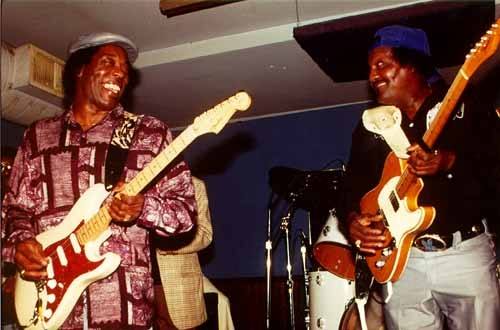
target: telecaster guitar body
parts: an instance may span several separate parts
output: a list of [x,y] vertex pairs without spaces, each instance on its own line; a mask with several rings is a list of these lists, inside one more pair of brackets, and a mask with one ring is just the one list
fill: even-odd
[[376,214],[383,214],[385,221],[375,227],[385,230],[388,237],[386,243],[387,247],[378,251],[375,255],[366,257],[367,263],[375,279],[380,283],[398,280],[403,271],[407,262],[411,246],[415,237],[428,228],[432,223],[435,217],[435,209],[431,207],[419,207],[417,203],[418,196],[423,187],[423,181],[419,178],[409,189],[405,197],[401,199],[396,190],[401,175],[406,165],[406,161],[398,158],[391,152],[386,159],[379,185],[365,195],[360,202],[361,213]]
[[[106,277],[116,270],[120,262],[119,256],[113,253],[99,254],[99,247],[109,236],[111,232],[109,228],[100,235],[96,240],[90,241],[81,246],[74,232],[85,222],[98,212],[100,206],[109,194],[105,189],[103,184],[97,184],[88,189],[81,197],[73,207],[62,223],[55,227],[36,236],[36,240],[41,244],[50,261],[47,268],[48,278],[46,285],[41,286],[39,291],[34,281],[24,281],[18,274],[15,290],[15,307],[19,322],[28,329],[53,329],[61,325],[68,316],[82,293],[89,284]],[[43,312],[43,320],[33,323],[35,316],[33,312],[41,308]]]

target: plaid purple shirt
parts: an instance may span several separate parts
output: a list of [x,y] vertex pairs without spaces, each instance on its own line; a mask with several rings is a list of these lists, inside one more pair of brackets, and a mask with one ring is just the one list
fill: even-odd
[[[115,126],[121,122],[124,109],[118,106],[102,121],[85,132],[71,118],[71,110],[61,116],[39,121],[27,129],[15,160],[9,184],[9,189],[3,201],[2,214],[2,255],[5,261],[13,261],[16,243],[44,232],[62,222],[75,202],[92,184],[103,182],[105,161],[108,148]],[[127,227],[111,223],[111,236],[100,247],[100,253],[113,252],[121,256],[121,264],[113,274],[90,285],[87,292],[89,328],[123,329],[131,327],[135,329],[146,329],[151,325],[153,296],[148,229],[154,230],[161,235],[168,236],[191,230],[196,213],[196,205],[190,171],[186,163],[182,161],[170,166],[143,192],[145,199],[143,211],[133,226]],[[166,125],[152,117],[144,116],[137,125],[124,170],[125,182],[129,181],[162,150],[172,141],[172,135]],[[63,325],[63,329],[79,329],[83,327],[82,319],[83,305],[82,298]]]

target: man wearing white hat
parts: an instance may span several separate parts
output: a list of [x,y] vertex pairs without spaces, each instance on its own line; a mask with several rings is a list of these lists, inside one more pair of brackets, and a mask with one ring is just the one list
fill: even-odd
[[[109,215],[109,237],[104,240],[90,240],[94,246],[83,244],[86,236],[71,234],[51,255],[41,247],[39,234],[44,233],[67,221],[68,214],[77,200],[81,201],[82,194],[97,183],[106,183],[107,190],[129,181],[172,141],[172,135],[168,127],[158,119],[148,116],[137,116],[125,111],[120,103],[132,72],[131,63],[138,57],[137,47],[128,38],[112,33],[93,33],[79,38],[68,47],[69,58],[66,63],[63,76],[66,112],[59,116],[36,122],[27,129],[13,165],[9,188],[2,208],[3,218],[2,234],[3,244],[2,257],[16,263],[20,278],[27,283],[37,283],[37,287],[55,293],[44,298],[43,307],[20,312],[31,316],[20,323],[50,324],[52,318],[65,314],[60,325],[56,323],[51,327],[65,329],[148,329],[152,326],[153,304],[153,285],[151,277],[149,238],[150,232],[168,237],[192,229],[196,210],[192,180],[188,165],[182,160],[172,164],[139,193],[128,196],[122,192],[107,198],[104,209]],[[92,263],[102,255],[110,252],[119,256],[119,266],[101,279],[92,279],[89,284],[84,283],[93,272]],[[121,162],[113,158],[111,150],[116,147],[115,138],[126,141],[120,148],[127,149]],[[75,287],[84,288],[81,297],[73,305],[63,306],[71,296],[80,297],[80,292]],[[59,279],[61,272],[67,275],[65,283]],[[120,135],[124,126],[130,134]],[[55,307],[54,299],[61,305]]]

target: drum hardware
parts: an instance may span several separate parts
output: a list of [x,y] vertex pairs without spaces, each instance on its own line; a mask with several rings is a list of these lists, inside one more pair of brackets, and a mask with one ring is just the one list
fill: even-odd
[[340,183],[344,172],[343,168],[311,171],[304,171],[287,167],[278,166],[270,169],[269,176],[269,183],[274,192],[282,196],[287,200],[294,203],[296,207],[310,211],[314,209],[323,209],[327,210],[336,206],[340,191]]
[[294,299],[294,295],[293,288],[294,284],[292,276],[293,273],[291,259],[290,236],[289,224],[293,214],[295,211],[295,207],[292,202],[289,207],[287,213],[282,217],[280,227],[284,234],[286,245],[286,257],[287,265],[286,263],[287,277],[288,301],[289,307],[290,329],[293,330],[295,329],[295,322]]
[[271,275],[272,257],[271,259],[272,251],[272,247],[271,224],[271,208],[273,197],[274,196],[271,192],[270,202],[268,208],[267,231],[267,238],[265,243],[266,257],[266,329],[270,330],[271,324],[270,326],[271,306]]
[[[333,203],[337,198],[340,179],[343,174],[344,168],[340,169],[319,171],[302,171],[285,167],[273,167],[269,173],[269,182],[272,190],[283,198],[282,200],[289,202],[288,208],[281,218],[280,227],[280,238],[285,238],[286,264],[290,329],[295,329],[294,293],[293,294],[294,283],[292,277],[291,236],[291,220],[296,210],[300,208],[309,211],[308,224],[309,236],[308,234],[309,245],[305,234],[301,230],[301,253],[305,293],[304,319],[307,330],[311,329],[311,286],[306,255],[313,260],[311,249],[312,243],[310,211],[321,209],[327,210],[332,208]],[[266,330],[271,328],[271,281],[272,251],[278,242],[273,239],[271,233],[271,212],[274,204],[270,202],[268,208],[268,217],[267,230],[268,238],[265,245],[266,253],[266,267],[267,287]]]
[[310,329],[310,305],[309,282],[309,274],[306,261],[306,256],[309,256],[308,251],[310,251],[308,241],[303,231],[300,229],[301,247],[301,254],[302,268],[304,276],[304,296],[305,300],[304,307],[304,311],[305,329],[308,330]]

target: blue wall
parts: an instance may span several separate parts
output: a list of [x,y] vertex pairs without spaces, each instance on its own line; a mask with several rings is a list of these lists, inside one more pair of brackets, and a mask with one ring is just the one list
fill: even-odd
[[[359,104],[329,109],[303,112],[228,124],[217,136],[212,134],[201,136],[186,149],[185,156],[194,173],[206,181],[209,195],[214,231],[214,242],[201,256],[205,274],[212,278],[225,278],[265,276],[265,243],[267,235],[268,204],[272,193],[269,183],[269,170],[279,165],[303,170],[318,170],[328,167],[329,162],[333,166],[338,166],[335,160],[347,161],[352,131],[366,105]],[[273,254],[273,274],[285,275],[285,239],[278,239],[282,233],[279,229],[280,219],[285,213],[288,203],[278,200],[278,196],[272,196],[278,201],[272,209],[272,230],[274,234],[276,248]],[[294,273],[300,273],[300,259],[298,245],[298,233],[300,229],[307,230],[307,212],[299,209],[292,218],[290,230],[294,246],[292,256]],[[18,146],[22,138],[23,127],[2,121],[2,145]]]
[[[212,135],[202,136],[187,149],[185,155],[194,173],[203,178],[207,183],[214,229],[214,242],[212,247],[203,254],[202,261],[206,262],[203,266],[205,274],[210,277],[219,278],[265,276],[265,243],[267,236],[267,209],[271,193],[269,182],[269,170],[276,166],[283,166],[306,170],[319,170],[337,159],[347,161],[350,146],[351,134],[366,103],[336,108],[298,113],[275,117],[235,123],[227,126],[216,136]],[[307,230],[307,213],[299,209],[292,219],[291,236],[295,244],[293,260],[294,273],[300,272],[300,261],[297,236],[300,229]],[[273,255],[273,273],[285,275],[284,239],[281,238]],[[280,218],[286,210],[287,203],[280,203],[272,209],[272,228],[276,236],[280,234],[279,226]]]

